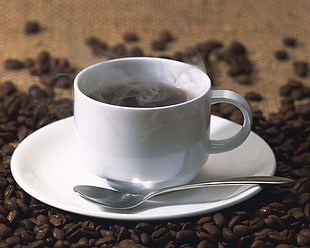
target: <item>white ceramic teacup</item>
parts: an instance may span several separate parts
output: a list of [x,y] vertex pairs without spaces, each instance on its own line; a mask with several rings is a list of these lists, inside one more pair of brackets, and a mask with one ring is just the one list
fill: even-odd
[[[206,73],[192,65],[172,60],[156,58],[128,58],[111,60],[91,66],[81,71],[74,80],[74,115],[76,134],[81,153],[85,159],[84,163],[92,172],[100,177],[107,179],[112,186],[120,190],[133,191],[145,191],[161,187],[187,183],[193,179],[206,162],[210,153],[220,153],[236,148],[247,138],[251,129],[252,119],[250,107],[244,99],[237,93],[227,90],[211,90],[211,82]],[[96,100],[89,96],[100,94],[115,84],[127,84],[131,82],[148,83],[156,84],[163,83],[183,89],[189,97],[187,101],[172,105],[152,108],[118,106]],[[210,140],[210,105],[221,102],[229,103],[238,107],[243,114],[244,122],[238,133],[231,137],[223,140]]]

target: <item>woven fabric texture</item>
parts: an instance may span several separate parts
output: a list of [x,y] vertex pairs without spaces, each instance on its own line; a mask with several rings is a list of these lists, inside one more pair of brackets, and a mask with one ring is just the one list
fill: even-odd
[[[159,0],[155,1],[149,0],[93,0],[89,1],[83,0],[68,1],[56,0],[22,0],[6,1],[2,0],[0,11],[0,56],[3,61],[8,58],[26,59],[28,57],[35,57],[41,50],[47,50],[56,56],[67,58],[80,69],[103,59],[95,58],[85,44],[85,38],[95,36],[111,45],[123,43],[123,33],[133,31],[139,35],[140,39],[137,44],[148,54],[155,56],[165,54],[172,54],[176,51],[183,50],[200,42],[212,39],[220,40],[226,45],[235,40],[242,42],[248,49],[250,59],[254,62],[254,82],[251,86],[238,84],[232,81],[226,74],[226,67],[220,66],[217,70],[217,88],[234,90],[243,95],[249,91],[257,91],[263,95],[264,100],[256,105],[267,114],[273,112],[278,108],[280,99],[278,95],[279,87],[285,83],[288,78],[295,77],[292,67],[292,61],[297,60],[310,61],[310,31],[309,27],[310,19],[310,1],[304,0],[261,0],[257,1],[239,0]],[[23,71],[17,73],[6,71],[1,65],[0,70],[0,81],[13,80],[20,88],[25,89],[32,83],[36,83],[36,79]],[[170,30],[177,38],[165,52],[155,52],[151,50],[150,44],[162,30]],[[290,61],[280,62],[275,59],[274,52],[278,49],[284,48],[282,40],[287,36],[297,37],[298,44],[297,48],[286,48],[290,57]],[[45,29],[39,35],[25,35],[24,30],[25,22],[36,19]],[[309,86],[309,76],[302,81]]]

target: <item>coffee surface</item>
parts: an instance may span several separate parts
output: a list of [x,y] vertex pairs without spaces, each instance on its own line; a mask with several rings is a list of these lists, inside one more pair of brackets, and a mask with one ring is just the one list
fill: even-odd
[[167,106],[172,105],[178,104],[184,102],[188,100],[188,95],[183,89],[161,83],[140,83],[135,82],[124,85],[119,84],[97,92],[90,95],[90,97],[98,101],[115,105],[119,106],[134,107],[146,108]]

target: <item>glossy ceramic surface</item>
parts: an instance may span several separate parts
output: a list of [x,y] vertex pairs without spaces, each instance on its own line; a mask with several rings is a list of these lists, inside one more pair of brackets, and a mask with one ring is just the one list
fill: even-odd
[[[51,206],[78,214],[102,218],[125,220],[155,220],[185,217],[216,211],[239,203],[253,196],[262,189],[258,186],[240,186],[216,187],[179,192],[156,197],[146,202],[141,206],[131,210],[121,211],[112,211],[86,201],[74,193],[73,186],[80,184],[87,184],[97,186],[107,186],[107,182],[103,179],[93,175],[83,165],[77,147],[74,132],[74,122],[72,116],[48,125],[28,136],[16,149],[11,159],[11,168],[14,179],[25,191],[37,199]],[[273,152],[263,139],[262,139],[252,131],[246,141],[239,147],[231,151],[223,153],[210,155],[208,161],[193,181],[197,182],[205,180],[254,175],[274,175],[276,163]],[[230,136],[239,130],[240,126],[224,119],[212,115],[211,122],[212,129],[211,138],[220,139]]]

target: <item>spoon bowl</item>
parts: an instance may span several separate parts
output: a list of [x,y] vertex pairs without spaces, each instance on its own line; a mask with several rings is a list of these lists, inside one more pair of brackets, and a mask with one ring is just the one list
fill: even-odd
[[198,183],[174,186],[160,189],[150,192],[140,193],[133,193],[123,192],[112,189],[105,188],[87,185],[78,185],[74,187],[74,191],[80,196],[85,199],[89,201],[100,205],[104,207],[109,208],[121,210],[130,209],[135,207],[141,204],[147,200],[153,197],[158,195],[176,191],[215,186],[227,185],[231,185],[270,184],[290,184],[294,183],[294,180],[288,178],[275,176],[251,176],[249,177],[242,177],[226,179],[222,180],[210,181]]

